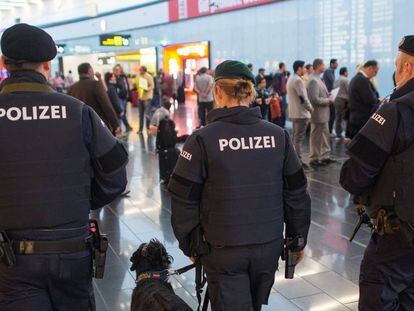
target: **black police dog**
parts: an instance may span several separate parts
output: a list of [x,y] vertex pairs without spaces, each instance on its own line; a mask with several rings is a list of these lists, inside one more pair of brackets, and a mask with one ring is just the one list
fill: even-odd
[[148,243],[141,244],[139,248],[132,256],[129,260],[132,262],[131,271],[136,271],[137,279],[137,283],[132,295],[131,311],[192,311],[191,307],[186,304],[182,299],[175,294],[171,285],[168,281],[168,277],[167,272],[171,265],[173,258],[167,252],[164,246],[157,239],[153,239]]

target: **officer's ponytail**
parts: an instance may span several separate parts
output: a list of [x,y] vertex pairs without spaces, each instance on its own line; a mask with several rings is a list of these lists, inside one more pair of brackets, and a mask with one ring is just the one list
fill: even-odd
[[241,79],[221,79],[216,82],[216,88],[218,87],[230,98],[235,98],[240,105],[250,105],[254,100],[256,96],[256,92],[253,83],[249,81]]
[[245,80],[237,80],[237,81],[234,87],[234,93],[240,104],[249,104],[253,101],[256,96],[256,93],[253,85],[252,82]]

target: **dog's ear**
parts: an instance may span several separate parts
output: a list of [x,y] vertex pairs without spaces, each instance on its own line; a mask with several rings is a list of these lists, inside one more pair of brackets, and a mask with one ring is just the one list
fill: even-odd
[[146,243],[142,243],[139,247],[137,251],[134,252],[130,259],[130,260],[132,263],[132,265],[130,269],[131,271],[135,271],[139,263],[141,258],[146,256],[143,256],[143,252],[144,248],[148,245]]
[[168,253],[165,248],[163,244],[156,239],[152,239],[149,244],[149,247],[148,247],[151,251],[151,256],[152,258],[157,260],[158,262],[157,264],[166,268],[169,268],[173,260],[173,259]]

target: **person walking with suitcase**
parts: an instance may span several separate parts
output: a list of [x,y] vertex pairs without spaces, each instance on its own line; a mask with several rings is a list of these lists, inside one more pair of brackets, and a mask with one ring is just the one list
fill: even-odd
[[150,130],[152,135],[156,136],[156,146],[159,157],[159,171],[161,183],[165,184],[169,182],[170,177],[178,159],[179,151],[176,147],[177,142],[184,142],[188,135],[178,137],[175,126],[175,122],[171,119],[169,110],[171,106],[170,100],[166,99],[163,102],[161,107],[155,112],[151,121]]

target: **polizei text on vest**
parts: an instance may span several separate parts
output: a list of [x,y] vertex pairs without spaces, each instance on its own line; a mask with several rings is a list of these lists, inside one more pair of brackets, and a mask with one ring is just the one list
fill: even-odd
[[263,149],[271,149],[276,148],[275,137],[273,136],[255,136],[253,137],[246,137],[226,139],[220,139],[218,140],[220,151],[231,150],[240,150]]
[[41,106],[23,107],[18,107],[0,108],[0,118],[6,118],[11,121],[29,121],[38,120],[61,119],[67,119],[67,111],[66,106],[53,105],[51,106]]

